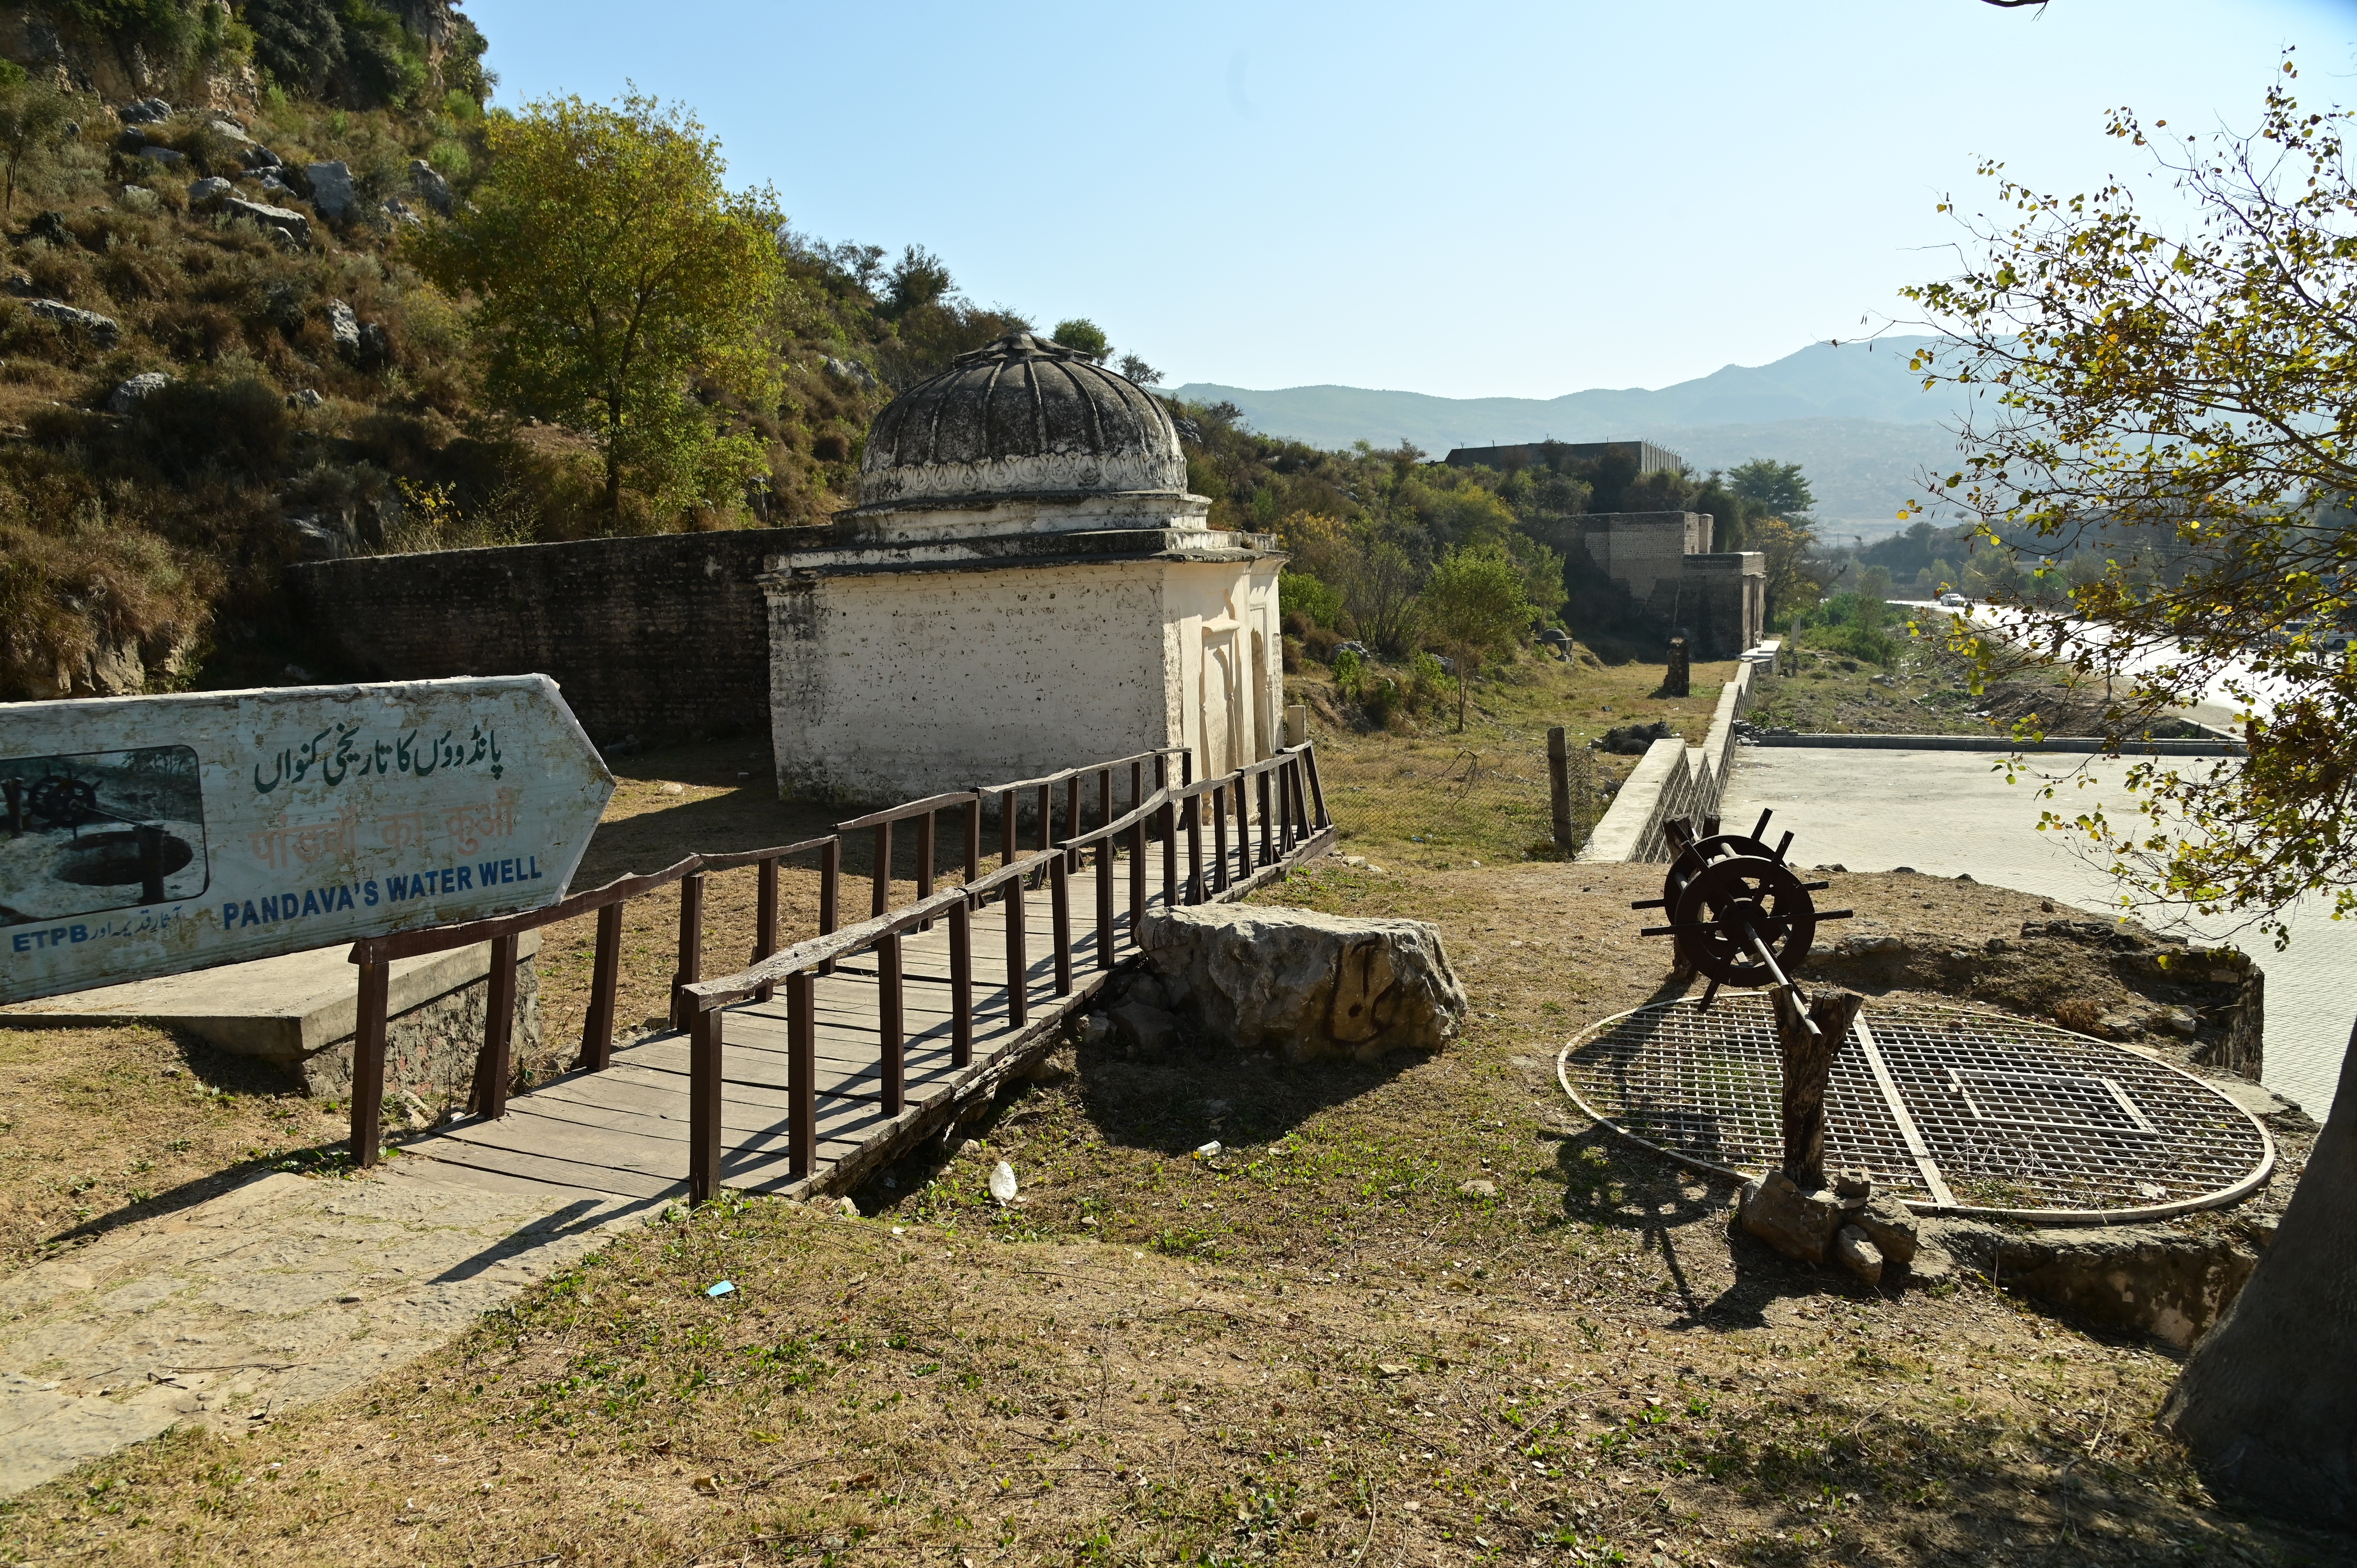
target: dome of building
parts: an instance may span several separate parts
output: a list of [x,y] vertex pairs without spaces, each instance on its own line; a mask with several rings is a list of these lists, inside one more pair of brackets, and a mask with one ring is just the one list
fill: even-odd
[[985,498],[1130,492],[1184,493],[1187,469],[1173,424],[1160,403],[1133,382],[1099,366],[1082,352],[1018,331],[957,358],[950,368],[900,394],[876,417],[864,455],[859,491],[863,505]]

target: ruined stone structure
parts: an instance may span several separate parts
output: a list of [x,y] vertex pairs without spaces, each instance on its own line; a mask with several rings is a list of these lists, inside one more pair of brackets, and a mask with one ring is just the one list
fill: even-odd
[[1708,513],[1666,511],[1634,513],[1596,513],[1531,525],[1530,532],[1567,557],[1575,573],[1586,567],[1612,589],[1624,631],[1652,640],[1683,633],[1698,660],[1733,659],[1758,643],[1765,628],[1765,556],[1756,552],[1712,552],[1714,520]]
[[970,353],[892,402],[877,418],[863,459],[859,504],[769,559],[770,705],[780,789],[849,798],[900,798],[1051,771],[1077,761],[1075,736],[1093,757],[1178,746],[1193,747],[1198,770],[1221,773],[1280,745],[1282,677],[1276,575],[1284,559],[1271,537],[1211,530],[1207,499],[1187,493],[1185,462],[1168,413],[1141,389],[1063,346],[1016,332]]

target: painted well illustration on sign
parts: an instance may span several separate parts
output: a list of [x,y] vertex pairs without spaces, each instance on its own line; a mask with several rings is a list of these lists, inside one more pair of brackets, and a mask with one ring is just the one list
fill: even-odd
[[70,755],[0,757],[0,927],[196,897],[205,891],[210,877],[197,752],[185,745]]

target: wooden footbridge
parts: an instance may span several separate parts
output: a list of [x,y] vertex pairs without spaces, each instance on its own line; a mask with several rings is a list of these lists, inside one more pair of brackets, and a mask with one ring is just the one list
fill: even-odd
[[[1217,779],[1192,780],[1189,753],[1163,750],[915,801],[844,822],[824,838],[737,854],[691,856],[656,874],[624,878],[526,914],[361,940],[350,954],[361,973],[350,1142],[355,1163],[372,1165],[381,1153],[389,963],[399,958],[490,941],[491,996],[468,1113],[407,1151],[489,1175],[625,1197],[706,1199],[723,1187],[794,1196],[843,1190],[942,1128],[1040,1056],[1136,940],[1141,919],[1153,908],[1236,897],[1334,844],[1312,748],[1303,744]],[[509,1097],[516,940],[526,930],[594,912],[599,915],[592,995],[574,1069],[521,1096]],[[680,939],[670,1030],[614,1045],[623,905],[673,883],[680,885]],[[757,941],[749,968],[717,979],[701,978],[703,886],[709,874],[758,866]],[[780,862],[813,855],[822,879],[818,933],[780,946],[777,891]],[[876,863],[868,919],[837,929],[843,835],[872,832]],[[963,833],[963,881],[936,892],[937,831],[945,813]],[[895,832],[914,834],[918,872],[914,902],[890,907]],[[996,805],[999,864],[984,869],[984,810]],[[1028,852],[1017,843],[1027,811],[1037,831]]]

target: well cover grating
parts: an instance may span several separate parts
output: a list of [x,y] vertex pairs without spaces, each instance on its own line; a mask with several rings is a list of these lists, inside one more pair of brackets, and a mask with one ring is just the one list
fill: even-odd
[[[1991,1013],[1898,1002],[1866,1011],[1835,1058],[1827,1099],[1827,1167],[1858,1169],[1921,1210],[2044,1219],[2126,1221],[2224,1204],[2257,1187],[2273,1167],[2273,1142],[2257,1120],[2198,1078],[2161,1061],[2054,1026]],[[1706,1011],[1691,998],[1636,1010],[1598,1024],[1563,1048],[1557,1066],[1565,1090],[1593,1118],[1686,1163],[1728,1174],[1747,1175],[1774,1166],[1781,1158],[1780,1053],[1770,1003],[1762,993],[1723,994]]]

